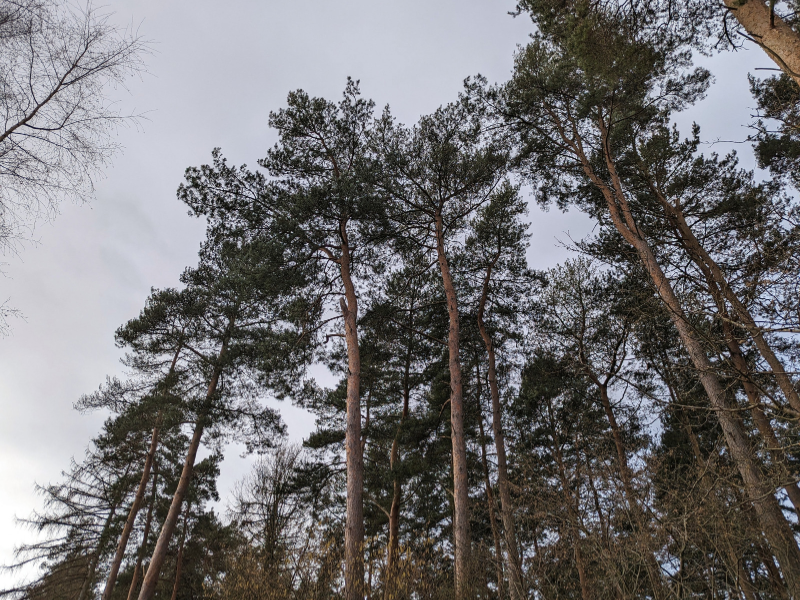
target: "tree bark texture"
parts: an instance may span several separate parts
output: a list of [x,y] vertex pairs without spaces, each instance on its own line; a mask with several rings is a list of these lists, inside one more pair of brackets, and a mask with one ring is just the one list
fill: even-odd
[[468,593],[470,558],[469,504],[466,447],[464,431],[463,388],[459,346],[459,312],[457,296],[444,247],[444,226],[442,216],[440,212],[435,215],[435,228],[437,248],[437,256],[445,293],[449,319],[448,342],[450,385],[451,432],[454,491],[455,593],[456,600],[465,600]]
[[792,78],[800,85],[800,34],[778,16],[771,12],[769,3],[762,0],[723,0],[724,4],[731,12],[750,38],[762,48],[778,66],[783,71]]

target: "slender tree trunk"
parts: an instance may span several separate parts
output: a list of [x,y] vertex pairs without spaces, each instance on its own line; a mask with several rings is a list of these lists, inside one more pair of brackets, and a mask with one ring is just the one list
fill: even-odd
[[739,588],[744,596],[745,600],[759,600],[754,588],[749,579],[746,572],[743,559],[740,557],[733,556],[737,570],[736,579]]
[[697,371],[697,375],[707,394],[716,413],[732,456],[742,476],[747,495],[753,504],[765,534],[777,557],[793,595],[800,597],[800,554],[792,531],[781,510],[776,498],[764,479],[746,433],[727,397],[700,342],[695,336],[694,331],[683,311],[681,304],[647,244],[639,237],[637,248],[658,292],[668,309],[682,341]]
[[577,506],[577,501],[570,491],[569,479],[568,479],[560,446],[553,435],[551,433],[553,455],[555,457],[565,503],[569,517],[569,524],[573,541],[573,551],[579,576],[579,580],[582,600],[593,600],[593,595],[580,543],[581,541],[579,531],[578,517],[579,511]]
[[778,502],[764,477],[743,426],[730,403],[703,346],[698,339],[669,281],[657,261],[652,249],[642,236],[631,212],[612,158],[605,123],[599,118],[598,123],[602,136],[604,156],[612,180],[613,190],[596,175],[591,164],[579,145],[576,152],[587,176],[601,191],[607,203],[611,220],[621,235],[636,251],[655,288],[668,311],[720,423],[732,458],[742,477],[745,490],[754,507],[765,535],[782,569],[791,595],[800,598],[800,553],[791,528],[784,516]]
[[[138,513],[142,504],[150,472],[158,445],[159,430],[162,414],[160,410],[156,418],[156,424],[153,429],[150,446],[145,459],[142,476],[127,519],[118,543],[115,555],[111,565],[105,588],[102,595],[102,600],[110,600],[129,539]],[[168,372],[167,382],[175,372],[176,364],[182,350],[182,345],[179,345],[175,353]]]
[[[753,420],[763,439],[770,454],[775,462],[785,468],[789,466],[788,460],[769,419],[761,408],[760,397],[758,389],[752,382],[749,369],[738,342],[733,335],[731,325],[723,314],[723,331],[732,361],[747,396]],[[800,490],[796,482],[789,482],[783,487],[800,517]]]
[[158,445],[159,428],[157,424],[153,429],[150,446],[145,461],[142,476],[132,505],[117,546],[116,552],[112,561],[106,584],[102,596],[102,600],[110,600],[116,581],[123,557],[138,513],[145,495],[146,487],[149,480],[150,472]]
[[185,543],[187,534],[189,513],[190,513],[191,502],[187,502],[184,514],[184,519],[183,528],[181,536],[181,540],[176,560],[176,564],[175,575],[172,593],[171,600],[176,600],[179,589],[182,570]]
[[[612,431],[612,436],[614,440],[623,487],[624,493],[635,524],[640,534],[649,542],[650,534],[644,512],[633,484],[633,479],[621,431],[612,408],[608,394],[607,385],[597,381],[601,396],[601,403]],[[669,596],[669,592],[665,587],[660,566],[652,551],[647,551],[644,557],[646,567],[656,600],[661,600]]]
[[438,259],[446,298],[449,319],[448,342],[450,385],[451,431],[453,462],[454,491],[455,591],[455,600],[465,600],[468,594],[470,559],[470,538],[468,482],[466,450],[464,426],[463,391],[459,346],[459,311],[457,297],[444,247],[444,227],[441,213],[436,213],[435,226]]
[[81,589],[76,600],[86,600],[89,594],[90,589],[95,577],[99,561],[105,547],[106,542],[108,538],[111,524],[119,506],[119,501],[114,501],[111,507],[98,540],[98,545],[95,551],[92,555],[89,562],[89,567]]
[[756,546],[757,552],[768,573],[768,579],[775,594],[784,600],[790,600],[790,596],[787,592],[786,585],[782,576],[778,568],[775,563],[774,557],[764,545],[757,543]]
[[604,543],[607,548],[609,547],[609,535],[605,517],[601,506],[598,492],[592,474],[591,467],[588,456],[585,456],[587,478],[592,494],[593,502],[601,529]]
[[[409,334],[409,342],[407,349],[403,377],[403,405],[399,426],[392,444],[390,459],[390,467],[393,477],[393,494],[389,517],[389,530],[387,560],[387,580],[390,584],[386,586],[386,596],[389,597],[391,585],[394,580],[397,560],[399,552],[399,538],[400,508],[402,501],[402,484],[397,470],[399,463],[399,438],[404,424],[408,417],[410,408],[410,372],[413,349],[413,334]],[[413,304],[409,313],[409,320],[413,326],[414,309]]]
[[364,591],[364,559],[363,478],[363,452],[361,426],[360,391],[360,355],[357,325],[358,313],[358,303],[350,271],[350,251],[347,234],[347,221],[343,220],[340,227],[340,233],[342,242],[340,263],[342,280],[345,294],[340,303],[344,320],[348,365],[346,408],[346,433],[345,437],[346,459],[346,514],[345,537],[345,600],[362,600]]
[[[793,409],[800,410],[800,399],[790,378],[785,372],[782,364],[755,323],[749,311],[736,295],[719,267],[702,246],[687,223],[681,209],[673,205],[653,186],[666,213],[668,218],[678,234],[678,239],[691,259],[701,271],[706,281],[709,293],[716,304],[722,325],[724,338],[730,354],[731,360],[748,399],[753,419],[774,461],[787,467],[788,462],[770,422],[761,407],[759,390],[750,377],[750,370],[744,357],[731,325],[731,319],[725,304],[726,297],[734,308],[738,317],[751,325],[745,327],[762,355],[771,367],[782,391]],[[787,484],[784,488],[796,511],[800,516],[800,489],[795,482]]]
[[152,495],[145,522],[143,533],[142,542],[140,546],[134,571],[127,598],[127,600],[134,600],[142,569],[142,565],[151,528],[152,517],[157,495],[157,480],[158,474],[156,461],[153,463],[153,471]]
[[498,598],[504,598],[504,580],[502,564],[503,564],[503,555],[500,541],[500,537],[495,516],[496,512],[495,501],[490,479],[484,431],[482,405],[481,406],[482,391],[479,362],[476,360],[477,403],[479,411],[479,426],[481,453],[482,464],[487,498],[487,508],[489,515],[491,529],[495,548],[498,588]]
[[[207,408],[198,416],[188,449],[181,475],[166,518],[163,524],[137,600],[151,600],[154,594],[171,539],[176,529],[183,502],[189,487],[194,468],[196,457],[207,420]],[[206,407],[210,405],[216,392],[221,374],[221,368],[218,364],[215,368],[208,387],[205,402]],[[225,354],[228,343],[228,337],[224,338],[217,360],[221,360]],[[230,323],[229,330],[234,325]]]
[[760,46],[770,56],[780,69],[790,76],[800,85],[800,33],[771,11],[769,3],[762,0],[723,0],[724,4],[732,13],[751,39]]
[[492,413],[492,425],[497,457],[498,481],[504,535],[505,537],[511,600],[522,600],[525,593],[517,542],[513,502],[512,504],[508,474],[506,449],[502,423],[502,411],[496,367],[496,357],[493,341],[485,326],[484,314],[494,262],[488,266],[484,281],[477,316],[478,327],[488,355],[488,376],[491,399]]
[[[759,352],[769,365],[782,392],[794,411],[800,413],[800,397],[791,378],[785,371],[783,365],[765,338],[762,330],[755,322],[750,312],[731,287],[722,270],[697,239],[686,221],[681,209],[671,204],[656,188],[655,190],[668,218],[680,232],[679,240],[695,264],[699,267],[710,284],[712,280],[718,287],[711,290],[713,295],[717,291],[717,302],[719,306],[719,291],[731,305],[741,324],[752,338]],[[751,0],[747,4],[758,2]]]

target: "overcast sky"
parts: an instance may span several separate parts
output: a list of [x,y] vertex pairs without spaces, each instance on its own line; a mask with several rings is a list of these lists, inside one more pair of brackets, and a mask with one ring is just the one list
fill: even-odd
[[[220,146],[231,162],[254,164],[277,139],[267,126],[268,112],[283,106],[289,90],[301,88],[312,94],[338,100],[348,75],[361,80],[362,92],[381,106],[389,103],[397,119],[410,125],[420,116],[455,98],[465,77],[481,72],[494,82],[508,79],[516,46],[524,43],[532,28],[528,18],[511,18],[514,0],[276,0],[215,2],[210,0],[109,0],[106,4],[116,23],[137,25],[142,36],[153,41],[154,54],[147,59],[148,73],[117,94],[124,108],[149,115],[140,128],[120,129],[119,140],[125,149],[106,170],[91,205],[64,205],[60,217],[36,230],[37,245],[26,247],[20,257],[7,258],[6,278],[0,280],[0,302],[6,298],[26,317],[12,322],[13,334],[0,341],[0,564],[11,562],[13,547],[31,535],[13,522],[40,506],[32,485],[57,481],[72,456],[80,458],[90,438],[97,433],[104,415],[80,415],[71,407],[81,394],[95,390],[107,376],[122,373],[112,334],[119,325],[138,314],[151,287],[177,286],[180,271],[194,263],[203,228],[174,197],[185,167],[208,162],[212,148]],[[678,121],[685,132],[693,118],[703,126],[702,139],[742,140],[752,111],[746,76],[753,68],[774,66],[757,48],[704,60],[718,80],[705,101]],[[566,256],[557,239],[581,238],[591,227],[581,215],[531,209],[531,265],[537,269],[552,266]],[[293,437],[299,439],[313,429],[313,421],[301,411],[285,404],[279,405]],[[226,455],[220,486],[223,494],[248,468],[235,448]],[[748,146],[739,146],[745,164],[753,164]]]

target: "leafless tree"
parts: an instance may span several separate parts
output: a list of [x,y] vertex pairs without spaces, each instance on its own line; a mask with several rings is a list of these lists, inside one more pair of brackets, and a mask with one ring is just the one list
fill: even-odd
[[[60,201],[67,198],[83,201],[93,192],[93,181],[118,147],[111,135],[118,124],[136,119],[135,115],[123,114],[111,99],[109,92],[143,69],[142,59],[148,48],[147,43],[133,29],[122,29],[111,23],[109,14],[99,10],[89,1],[84,5],[73,4],[68,0],[0,0],[0,120],[4,121],[0,129],[0,256],[18,252],[21,243],[31,238],[35,225],[56,215]],[[0,306],[0,335],[8,334],[8,318],[17,312],[3,302]]]
[[29,237],[36,222],[54,217],[63,198],[85,199],[92,192],[94,178],[119,145],[110,137],[117,124],[136,117],[121,113],[108,92],[143,70],[142,60],[148,45],[134,30],[121,28],[111,23],[109,14],[100,11],[90,3],[78,7],[67,0],[0,0],[0,119],[4,120],[0,134],[0,254],[17,251],[19,243]]

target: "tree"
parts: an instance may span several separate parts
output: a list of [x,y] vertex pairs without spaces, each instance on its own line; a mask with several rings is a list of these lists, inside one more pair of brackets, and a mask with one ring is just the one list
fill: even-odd
[[381,183],[384,193],[397,205],[394,217],[402,234],[401,241],[435,253],[446,298],[449,323],[447,336],[450,380],[450,404],[454,490],[455,590],[457,600],[467,597],[470,564],[469,504],[466,444],[464,425],[464,398],[460,349],[460,322],[459,301],[448,257],[451,245],[456,243],[463,234],[468,219],[480,205],[485,204],[501,179],[506,162],[506,153],[501,143],[488,135],[479,111],[464,101],[439,108],[434,114],[422,118],[416,127],[409,130],[396,126],[387,112],[376,134],[376,143],[385,160],[386,176]]
[[[152,599],[171,540],[177,527],[191,480],[196,457],[204,432],[210,428],[217,438],[227,430],[240,430],[250,446],[269,446],[275,433],[281,430],[278,416],[272,409],[258,405],[259,393],[255,385],[262,372],[267,379],[277,366],[291,363],[291,345],[298,346],[292,313],[281,300],[281,294],[291,287],[293,280],[277,269],[282,251],[274,242],[233,240],[218,245],[211,240],[202,248],[199,268],[185,271],[183,278],[186,288],[181,291],[156,292],[139,318],[128,323],[118,334],[120,339],[133,349],[155,350],[152,360],[163,362],[163,350],[169,347],[168,361],[175,349],[164,341],[163,318],[170,315],[170,304],[176,304],[186,316],[187,327],[181,333],[181,346],[186,349],[184,363],[179,368],[191,379],[183,398],[187,420],[193,418],[194,426],[181,474],[167,515],[163,523],[139,596],[140,600]],[[166,333],[172,335],[174,330],[168,326]]]
[[712,2],[692,0],[669,1],[649,0],[628,3],[623,0],[602,0],[598,2],[550,0],[520,0],[517,11],[528,11],[536,23],[547,32],[564,31],[565,20],[560,18],[565,8],[572,14],[588,15],[593,12],[610,16],[626,26],[633,36],[646,30],[649,34],[670,40],[675,47],[694,47],[706,52],[722,49],[737,49],[744,38],[759,46],[787,76],[800,86],[800,30],[798,18],[798,5],[796,0],[777,1],[773,0],[716,0]]
[[502,342],[514,337],[513,331],[519,328],[519,316],[524,311],[522,298],[535,284],[532,274],[528,271],[525,256],[528,235],[522,219],[526,208],[516,189],[507,182],[491,197],[490,202],[479,209],[464,247],[464,269],[474,271],[477,300],[476,320],[487,358],[487,373],[491,402],[492,426],[497,458],[497,474],[512,600],[521,600],[526,594],[522,575],[508,471],[505,436],[503,430],[503,411],[501,405],[497,355],[503,351]]
[[[210,216],[221,238],[235,230],[255,233],[270,226],[270,235],[280,238],[286,253],[286,264],[307,274],[306,286],[297,294],[309,300],[317,321],[309,326],[307,337],[320,344],[320,331],[331,332],[328,323],[342,319],[345,332],[336,331],[321,338],[323,346],[332,338],[344,337],[347,351],[347,429],[345,437],[348,493],[345,553],[347,598],[357,598],[363,583],[363,466],[361,422],[360,359],[358,324],[360,284],[378,263],[373,239],[382,235],[378,224],[382,207],[371,192],[367,141],[373,121],[373,103],[360,97],[358,82],[348,79],[343,100],[337,104],[322,98],[313,98],[301,90],[289,94],[287,108],[271,113],[270,124],[279,132],[279,141],[259,163],[269,173],[270,181],[260,172],[230,169],[216,152],[214,166],[187,171],[188,184],[180,192],[196,213]],[[336,317],[328,319],[327,310],[335,311]]]
[[774,553],[780,563],[792,594],[800,593],[800,551],[778,503],[762,473],[750,439],[738,418],[731,411],[731,402],[684,307],[632,207],[633,196],[622,179],[624,149],[653,122],[696,99],[705,88],[706,74],[699,70],[684,74],[685,57],[646,39],[631,38],[627,30],[618,28],[612,20],[601,16],[577,17],[569,36],[551,39],[539,38],[518,56],[516,77],[506,89],[506,101],[503,108],[518,136],[523,155],[531,158],[526,169],[540,185],[543,197],[568,202],[573,192],[587,199],[583,207],[603,223],[608,223],[625,244],[634,251],[666,307],[716,412],[746,489]]
[[140,72],[147,45],[136,33],[120,29],[109,22],[110,17],[88,3],[82,9],[64,0],[5,0],[0,7],[0,114],[4,122],[0,132],[0,255],[16,250],[19,242],[29,236],[37,220],[53,218],[63,196],[84,199],[92,190],[92,183],[99,167],[106,163],[118,146],[110,137],[116,125],[131,117],[119,112],[108,97],[109,88],[123,84],[128,77]]
[[320,277],[315,295],[323,301],[340,293],[338,305],[344,324],[344,338],[347,351],[346,452],[347,484],[345,539],[345,596],[347,600],[361,598],[364,578],[363,455],[361,412],[361,363],[358,328],[359,294],[355,277],[364,274],[371,248],[375,221],[381,209],[371,192],[368,178],[367,143],[373,119],[374,104],[360,97],[358,83],[349,78],[343,99],[338,105],[321,98],[311,98],[301,91],[290,94],[288,108],[271,114],[270,125],[279,131],[280,141],[260,163],[272,176],[280,178],[274,189],[280,212],[296,233],[302,253],[324,263],[318,270]]
[[539,345],[564,355],[563,361],[586,378],[595,391],[608,423],[616,452],[616,470],[622,483],[623,497],[627,506],[631,527],[641,541],[644,562],[654,598],[669,598],[670,591],[661,571],[641,491],[637,488],[631,463],[632,458],[623,427],[618,420],[619,402],[613,396],[614,389],[621,386],[624,391],[631,386],[647,387],[647,380],[631,355],[632,333],[637,315],[621,299],[630,292],[611,274],[599,274],[589,261],[568,261],[564,266],[547,272],[547,285],[537,300],[537,321],[535,328],[540,339]]

